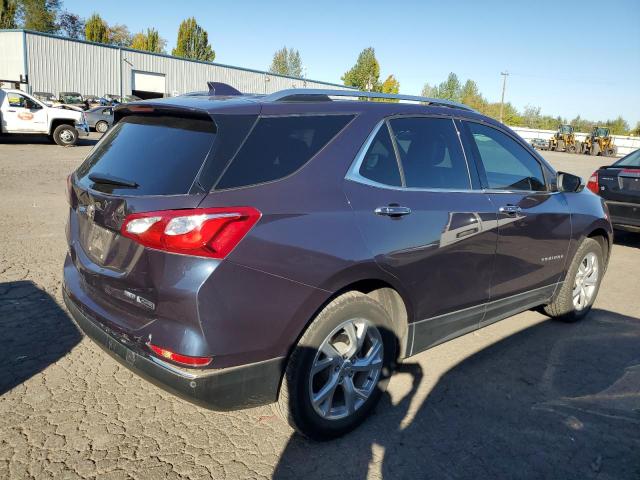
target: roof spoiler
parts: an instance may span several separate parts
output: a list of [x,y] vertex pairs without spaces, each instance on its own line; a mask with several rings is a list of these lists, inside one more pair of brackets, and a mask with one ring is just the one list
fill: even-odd
[[220,82],[216,82],[208,81],[207,84],[210,96],[238,96],[243,94],[233,87],[225,83]]

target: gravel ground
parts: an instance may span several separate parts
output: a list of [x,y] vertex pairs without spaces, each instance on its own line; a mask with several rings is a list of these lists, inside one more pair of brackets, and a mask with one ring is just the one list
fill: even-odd
[[[375,415],[353,434],[333,442],[317,444],[298,437],[274,416],[270,407],[227,413],[211,412],[179,400],[130,373],[78,333],[66,315],[61,298],[61,268],[64,254],[65,178],[96,143],[93,136],[76,148],[63,148],[26,139],[0,143],[0,478],[293,478],[388,478],[486,478],[639,479],[640,473],[640,303],[638,272],[640,261],[640,236],[619,233],[595,309],[585,321],[572,325],[556,323],[537,313],[527,312],[427,351],[409,360],[391,382],[389,391]],[[587,176],[605,159],[545,152],[549,160],[559,169]]]

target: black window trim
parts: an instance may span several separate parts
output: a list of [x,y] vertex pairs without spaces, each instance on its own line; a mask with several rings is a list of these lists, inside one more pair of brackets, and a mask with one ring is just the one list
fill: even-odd
[[549,176],[550,170],[545,163],[541,162],[537,155],[533,155],[524,141],[516,137],[509,132],[490,123],[476,119],[461,117],[459,118],[462,128],[461,135],[464,135],[469,143],[474,142],[473,136],[465,123],[474,123],[491,128],[505,135],[513,140],[523,148],[539,165],[545,184],[545,190],[520,190],[498,189],[488,188],[485,170],[480,158],[476,158],[477,154],[469,152],[479,176],[482,192],[486,193],[507,194],[545,194],[545,195],[558,193],[558,191],[553,189],[553,181]]
[[[249,131],[219,176],[214,182],[209,191],[210,193],[217,192],[226,192],[266,185],[286,180],[298,173],[313,161],[319,155],[339,136],[345,131],[358,115],[357,113],[335,111],[330,112],[312,112],[290,113],[258,114],[254,122]],[[262,118],[314,117],[319,117],[321,116],[340,116],[351,117],[347,123],[324,145],[318,151],[296,170],[283,177],[253,184],[227,188],[217,189],[217,186],[233,163]],[[195,178],[199,179],[199,175]]]
[[[382,119],[377,123],[356,155],[344,179],[377,188],[401,191],[430,192],[469,193],[476,193],[481,191],[480,185],[476,186],[474,181],[474,177],[471,173],[471,167],[470,162],[461,139],[461,133],[456,122],[457,117],[452,115],[438,114],[419,114],[412,113],[408,114],[397,114],[388,116]],[[465,189],[437,188],[407,187],[405,182],[404,173],[393,131],[389,123],[392,120],[397,118],[417,118],[446,119],[452,121],[453,126],[457,134],[464,160],[466,164],[469,182],[469,188]],[[394,148],[394,152],[400,173],[402,185],[398,186],[384,184],[367,178],[360,174],[360,169],[365,156],[377,134],[384,124],[386,125]]]

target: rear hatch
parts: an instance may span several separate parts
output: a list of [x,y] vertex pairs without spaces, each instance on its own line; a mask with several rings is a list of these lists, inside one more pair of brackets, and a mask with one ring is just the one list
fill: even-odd
[[[234,148],[230,143],[239,143],[255,120],[255,115],[220,115],[217,121],[207,113],[171,107],[131,106],[117,111],[118,122],[96,146],[84,162],[70,178],[70,214],[68,236],[71,260],[79,275],[64,276],[67,282],[76,278],[88,306],[112,327],[131,334],[160,318],[181,319],[195,331],[199,330],[196,295],[199,286],[211,272],[211,268],[201,268],[202,258],[175,255],[145,247],[119,233],[126,217],[135,213],[196,208],[206,195],[213,179],[224,167]],[[226,135],[227,142],[220,141],[220,126],[233,126],[236,134]]]

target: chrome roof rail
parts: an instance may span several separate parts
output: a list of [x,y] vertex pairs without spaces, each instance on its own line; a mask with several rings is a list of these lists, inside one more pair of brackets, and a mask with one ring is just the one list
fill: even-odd
[[469,111],[476,111],[471,108],[463,104],[443,99],[425,97],[399,94],[392,94],[354,90],[317,89],[307,88],[300,88],[298,89],[286,89],[275,92],[262,97],[261,101],[274,102],[326,101],[333,97],[344,97],[358,99],[366,98],[369,99],[381,99],[406,101],[424,103],[436,106],[442,106],[461,109]]

